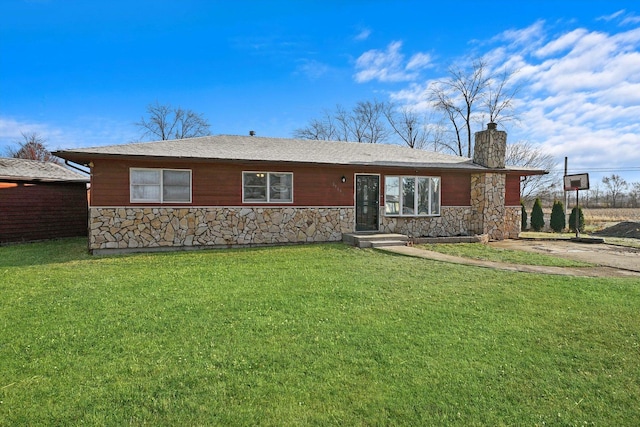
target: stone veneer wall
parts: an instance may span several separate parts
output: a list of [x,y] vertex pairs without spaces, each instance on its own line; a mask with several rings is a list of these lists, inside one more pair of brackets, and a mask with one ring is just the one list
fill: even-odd
[[506,206],[505,209],[504,232],[504,239],[514,239],[518,238],[521,231],[522,213],[521,206]]
[[483,173],[481,174],[472,174],[471,179],[471,193],[472,215],[470,227],[473,233],[478,234],[487,234],[490,240],[503,240],[505,237],[505,222],[506,216],[505,207],[506,175],[499,173]]
[[257,245],[265,244],[340,241],[343,233],[352,232],[354,222],[354,207],[189,207],[182,208],[160,207],[92,207],[90,211],[90,240],[89,245],[91,250],[105,250],[166,247]]
[[499,131],[495,129],[495,123],[490,123],[487,130],[475,133],[475,141],[473,162],[480,165],[490,168],[505,168],[506,147],[507,135],[505,131]]
[[441,216],[433,217],[394,217],[384,216],[383,210],[381,213],[381,224],[380,231],[384,233],[397,233],[404,234],[411,237],[447,237],[463,235],[467,235],[470,233],[469,226],[472,215],[471,207],[441,207]]

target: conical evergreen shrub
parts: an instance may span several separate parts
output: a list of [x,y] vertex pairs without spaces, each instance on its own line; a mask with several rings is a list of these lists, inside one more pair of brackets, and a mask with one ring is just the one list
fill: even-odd
[[534,231],[539,231],[543,229],[544,225],[544,215],[542,209],[541,203],[539,198],[536,198],[533,207],[531,215],[531,219],[530,223],[531,227]]
[[521,200],[521,231],[525,231],[527,228],[528,217],[524,203]]
[[562,202],[556,200],[554,202],[550,218],[550,226],[553,231],[558,233],[562,232],[566,225],[566,219],[564,210],[564,206]]
[[579,230],[580,232],[584,232],[584,224],[585,226],[583,213],[581,207],[574,207],[572,210],[571,215],[570,213],[568,228],[573,232],[575,232],[575,228],[576,210],[579,212]]

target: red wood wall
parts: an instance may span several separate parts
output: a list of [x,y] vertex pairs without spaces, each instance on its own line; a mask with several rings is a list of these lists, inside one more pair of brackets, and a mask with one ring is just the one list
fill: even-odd
[[[94,160],[91,183],[91,206],[146,206],[140,203],[130,203],[129,188],[129,169],[135,167],[192,169],[192,202],[186,206],[242,206],[242,171],[293,172],[294,202],[291,206],[354,206],[354,176],[358,173],[380,174],[381,178],[381,204],[384,193],[384,175],[415,175],[440,176],[442,180],[442,189],[441,194],[443,206],[470,206],[470,173],[429,170],[420,170],[401,168],[383,168],[367,166],[302,165],[283,163],[219,162],[213,163],[207,162],[181,161],[117,160]],[[346,183],[341,182],[342,175],[346,177]],[[173,206],[179,204],[167,204]],[[158,204],[147,204],[153,206]]]
[[85,183],[49,183],[27,184],[0,183],[0,243],[11,242],[41,240],[65,237],[86,236],[88,223],[87,191]]
[[520,175],[507,175],[506,177],[505,206],[519,206],[521,201],[520,192]]

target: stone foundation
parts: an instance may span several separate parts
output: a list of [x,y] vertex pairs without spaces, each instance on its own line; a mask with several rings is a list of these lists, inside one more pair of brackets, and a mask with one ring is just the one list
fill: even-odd
[[398,233],[406,235],[410,237],[446,237],[464,235],[469,235],[470,231],[469,226],[472,214],[471,207],[441,207],[441,216],[435,217],[390,217],[382,215],[380,231],[384,233]]
[[352,232],[354,223],[354,208],[346,207],[319,207],[309,208],[287,207],[232,207],[172,208],[140,207],[115,208],[111,207],[90,208],[90,229],[89,244],[90,250],[109,250],[142,248],[257,245],[289,243],[341,241],[343,233]]
[[504,231],[504,239],[514,239],[518,238],[521,231],[522,215],[521,206],[505,206]]

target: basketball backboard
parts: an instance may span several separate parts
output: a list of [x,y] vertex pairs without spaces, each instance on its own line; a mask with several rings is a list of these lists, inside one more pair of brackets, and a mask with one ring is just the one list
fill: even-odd
[[564,175],[564,191],[581,190],[589,190],[589,179],[588,174],[577,174],[573,175]]

